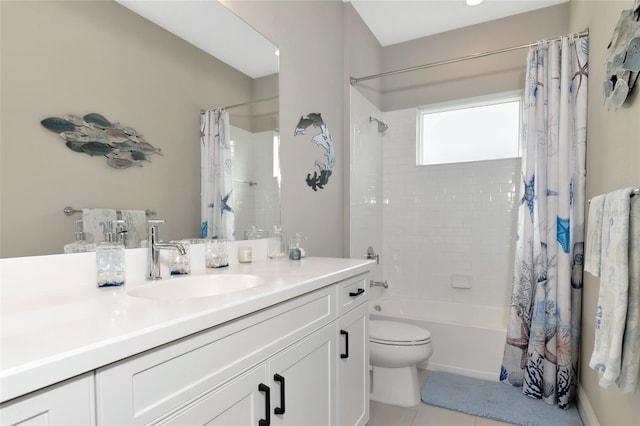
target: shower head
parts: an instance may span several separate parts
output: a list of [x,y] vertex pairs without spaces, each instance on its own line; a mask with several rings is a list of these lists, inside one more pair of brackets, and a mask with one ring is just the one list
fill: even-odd
[[377,119],[370,116],[369,119],[370,122],[376,121],[378,125],[378,132],[381,133],[385,132],[388,128],[388,125],[382,121]]

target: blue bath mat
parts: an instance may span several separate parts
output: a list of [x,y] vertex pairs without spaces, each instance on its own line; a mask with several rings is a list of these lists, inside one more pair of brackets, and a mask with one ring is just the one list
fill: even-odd
[[584,426],[575,406],[567,410],[560,409],[556,406],[549,405],[540,400],[533,399],[522,394],[520,389],[498,382],[494,382],[442,372],[430,372],[426,382],[421,391],[421,400],[428,404],[473,415],[525,426]]

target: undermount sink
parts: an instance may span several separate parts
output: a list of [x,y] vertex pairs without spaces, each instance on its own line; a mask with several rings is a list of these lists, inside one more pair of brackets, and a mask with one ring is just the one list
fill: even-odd
[[210,274],[208,275],[200,275],[172,278],[150,283],[127,291],[129,296],[159,300],[178,300],[209,297],[232,293],[256,287],[264,282],[263,278],[254,275],[242,274],[222,274],[218,275]]

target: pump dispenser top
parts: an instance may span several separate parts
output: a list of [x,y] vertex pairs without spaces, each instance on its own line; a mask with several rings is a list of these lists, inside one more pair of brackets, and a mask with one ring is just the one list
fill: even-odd
[[86,241],[85,235],[83,231],[83,220],[76,220],[76,224],[75,241],[65,245],[64,248],[64,253],[77,253],[93,251],[95,248],[95,244],[90,243]]

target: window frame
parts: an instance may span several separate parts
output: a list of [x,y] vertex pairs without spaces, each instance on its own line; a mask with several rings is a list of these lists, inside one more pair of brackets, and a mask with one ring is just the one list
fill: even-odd
[[[516,90],[512,91],[502,92],[476,97],[459,99],[451,101],[442,102],[418,107],[416,116],[417,124],[416,151],[416,166],[423,167],[446,165],[471,163],[473,162],[502,160],[512,158],[521,158],[523,153],[522,134],[523,114],[524,90]],[[423,119],[424,115],[441,112],[456,111],[466,109],[512,102],[519,101],[519,123],[517,156],[513,157],[487,158],[479,160],[458,161],[454,161],[443,163],[426,164],[421,162],[423,153],[424,140]]]

